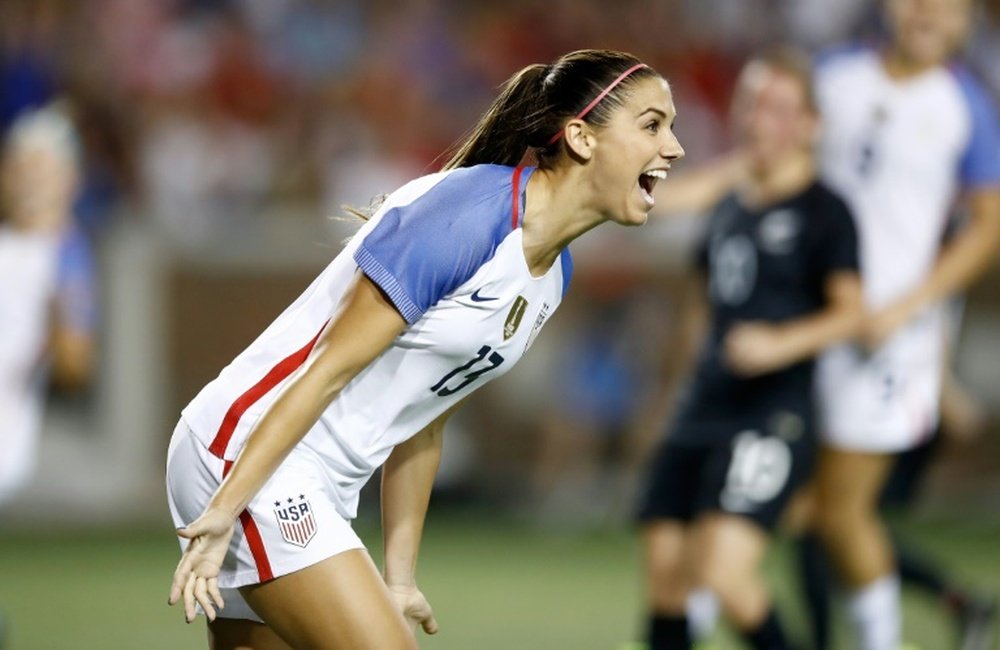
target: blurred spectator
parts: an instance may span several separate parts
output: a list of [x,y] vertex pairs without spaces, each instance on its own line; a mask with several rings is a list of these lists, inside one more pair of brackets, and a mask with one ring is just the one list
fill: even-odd
[[[453,126],[473,120],[509,69],[577,47],[625,47],[657,65],[678,89],[679,127],[694,160],[702,160],[726,148],[719,134],[736,71],[749,52],[779,35],[819,48],[849,35],[869,33],[876,21],[873,3],[851,0],[818,10],[816,0],[666,0],[656,3],[627,0],[617,3],[613,21],[598,0],[550,3],[543,8],[526,0],[506,4],[413,0],[385,2],[298,0],[90,0],[86,2],[9,0],[0,9],[0,129],[22,112],[67,92],[79,107],[88,172],[78,215],[90,233],[105,228],[111,209],[124,198],[137,198],[168,227],[195,239],[210,237],[233,222],[246,224],[276,201],[311,205],[318,215],[328,215],[331,207],[371,193],[348,162],[361,154],[372,163],[360,175],[383,191],[394,189],[394,179],[432,169],[441,152],[460,136]],[[997,88],[1000,81],[990,62],[998,49],[997,1],[985,5],[971,54]],[[647,46],[649,32],[664,36]]]
[[0,322],[0,450],[0,504],[26,482],[32,472],[47,378],[59,388],[76,391],[85,385],[93,372],[95,319],[93,265],[86,241],[70,220],[70,212],[79,177],[77,144],[71,123],[59,108],[52,106],[18,117],[4,146],[0,176],[2,183],[2,203],[0,209]]
[[60,23],[55,1],[32,2],[9,2],[0,7],[0,128],[5,128],[24,110],[41,107],[55,95],[57,62],[64,53],[59,46],[58,34]]

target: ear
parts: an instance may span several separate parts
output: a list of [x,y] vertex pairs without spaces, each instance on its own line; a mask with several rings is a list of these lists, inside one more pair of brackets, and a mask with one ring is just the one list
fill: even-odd
[[572,153],[584,160],[590,160],[593,154],[593,150],[596,144],[596,140],[592,129],[586,122],[580,119],[571,119],[564,127],[564,137],[567,146]]

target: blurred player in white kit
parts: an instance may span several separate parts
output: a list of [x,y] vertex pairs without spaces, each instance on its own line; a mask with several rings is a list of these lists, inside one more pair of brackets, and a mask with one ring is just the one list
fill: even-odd
[[[824,124],[820,158],[824,179],[847,200],[858,222],[867,319],[863,344],[834,347],[819,360],[817,378],[821,433],[825,439],[817,476],[817,528],[848,594],[848,612],[857,632],[859,650],[897,650],[901,626],[899,583],[890,543],[877,511],[877,500],[895,455],[923,442],[936,428],[944,356],[943,339],[944,316],[940,301],[967,286],[990,265],[1000,244],[1000,128],[993,103],[969,72],[950,60],[965,40],[972,12],[972,0],[887,0],[885,8],[890,35],[884,48],[845,50],[826,58],[817,69],[817,93]],[[941,248],[941,236],[951,210],[960,198],[971,215],[969,227]]]
[[[30,480],[36,463],[38,439],[47,387],[51,384],[69,392],[85,386],[92,372],[94,353],[95,300],[93,260],[85,236],[73,225],[72,208],[78,185],[80,156],[74,127],[60,106],[53,105],[25,114],[15,121],[4,141],[0,163],[0,509]],[[6,623],[0,611],[0,648],[4,647]]]

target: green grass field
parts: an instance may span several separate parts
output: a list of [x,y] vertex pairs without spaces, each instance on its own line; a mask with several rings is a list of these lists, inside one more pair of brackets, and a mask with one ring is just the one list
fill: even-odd
[[[634,639],[641,620],[640,589],[635,539],[625,530],[590,533],[541,532],[522,524],[492,522],[481,514],[431,513],[420,567],[421,585],[435,609],[442,631],[435,637],[423,637],[421,647],[432,650],[615,649]],[[205,648],[203,621],[185,626],[181,611],[165,606],[168,583],[178,552],[169,528],[158,532],[81,533],[74,535],[0,535],[0,607],[12,625],[7,650],[92,650]],[[904,529],[927,550],[938,554],[966,583],[1000,591],[1000,521],[988,524],[948,521],[922,521]],[[946,650],[952,646],[947,620],[931,605],[911,594],[906,601],[906,639],[924,650]],[[779,590],[790,628],[802,627],[784,549],[779,547],[769,561],[769,573]],[[372,526],[359,527],[374,548],[379,542]],[[737,648],[722,630],[716,647]],[[848,649],[842,628],[839,647]]]

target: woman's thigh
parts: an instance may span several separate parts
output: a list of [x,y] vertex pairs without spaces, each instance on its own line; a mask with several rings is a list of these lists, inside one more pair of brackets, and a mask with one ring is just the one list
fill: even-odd
[[353,549],[333,556],[321,562],[265,583],[240,588],[240,592],[252,608],[278,636],[294,648],[343,650],[415,650],[417,646],[414,635],[393,603],[383,580],[367,552],[362,549]]
[[291,646],[286,643],[267,625],[254,621],[243,619],[218,618],[208,624],[209,650],[292,650]]
[[701,516],[695,523],[688,541],[691,546],[688,555],[696,562],[698,573],[703,576],[707,571],[704,567],[710,567],[709,571],[738,580],[756,573],[770,542],[770,532],[751,519],[738,515],[720,512],[714,512]]
[[886,480],[893,458],[890,454],[849,451],[825,447],[821,452],[815,483],[815,495],[817,499],[817,516],[821,518],[836,513],[865,513],[876,509],[878,497]]

